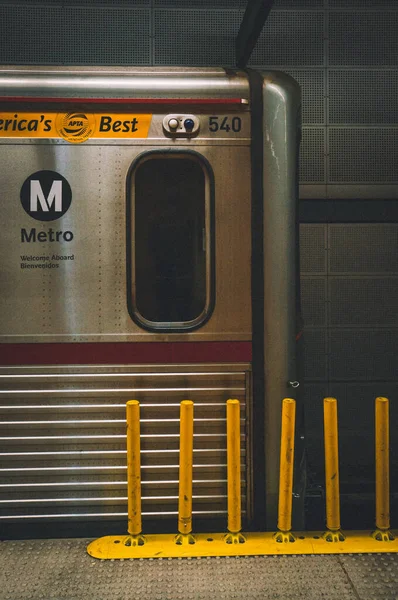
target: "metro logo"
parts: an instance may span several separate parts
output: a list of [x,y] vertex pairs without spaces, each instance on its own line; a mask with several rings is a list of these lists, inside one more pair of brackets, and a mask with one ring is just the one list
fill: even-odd
[[39,203],[42,211],[49,212],[54,204],[54,212],[62,212],[62,180],[54,180],[51,188],[47,197],[45,197],[39,180],[30,180],[30,211],[37,212]]
[[38,171],[29,176],[22,185],[20,195],[21,203],[26,213],[31,217],[40,221],[52,221],[60,218],[67,212],[71,204],[72,194],[70,186],[67,180],[61,175],[54,171]]

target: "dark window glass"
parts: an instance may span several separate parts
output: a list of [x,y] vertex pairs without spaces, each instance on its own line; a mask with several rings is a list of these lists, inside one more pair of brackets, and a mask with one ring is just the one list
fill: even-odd
[[210,238],[208,230],[210,221],[209,202],[210,184],[203,164],[196,157],[185,154],[155,154],[139,162],[134,171],[132,180],[133,216],[133,315],[140,324],[153,329],[184,329],[197,326],[207,317],[209,306],[209,270]]

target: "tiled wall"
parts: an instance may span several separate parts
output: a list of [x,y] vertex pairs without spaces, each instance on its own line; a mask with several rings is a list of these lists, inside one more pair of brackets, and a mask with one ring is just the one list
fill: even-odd
[[[328,395],[335,396],[339,401],[340,443],[342,482],[352,484],[364,479],[370,482],[374,479],[374,401],[377,396],[388,396],[391,403],[391,441],[393,449],[398,447],[398,436],[395,425],[398,418],[398,309],[398,224],[301,224],[301,263],[302,303],[305,323],[307,423],[310,462],[318,480],[323,470],[322,447],[323,431],[322,398]],[[398,461],[396,452],[392,452],[392,465],[397,473]]]
[[[398,198],[398,156],[397,115],[398,73],[396,60],[398,52],[398,3],[394,0],[276,0],[249,64],[253,68],[278,68],[291,73],[302,86],[304,127],[301,160],[301,198]],[[246,4],[245,0],[65,0],[0,0],[0,61],[4,64],[57,64],[234,66],[234,43]]]

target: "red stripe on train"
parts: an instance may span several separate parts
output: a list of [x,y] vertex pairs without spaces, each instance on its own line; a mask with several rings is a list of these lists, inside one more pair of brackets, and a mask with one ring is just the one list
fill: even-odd
[[174,342],[160,343],[156,342],[124,343],[50,343],[28,344],[0,344],[0,364],[4,366],[36,365],[105,364],[158,364],[232,362],[250,362],[252,358],[252,347],[251,342],[235,342]]

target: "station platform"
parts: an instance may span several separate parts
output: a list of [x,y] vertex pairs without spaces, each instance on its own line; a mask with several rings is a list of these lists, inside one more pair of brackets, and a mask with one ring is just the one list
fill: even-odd
[[291,600],[299,598],[310,600],[398,600],[398,553],[371,554],[248,556],[232,557],[111,560],[98,560],[88,555],[86,549],[92,539],[13,540],[0,542],[0,600],[206,600]]

